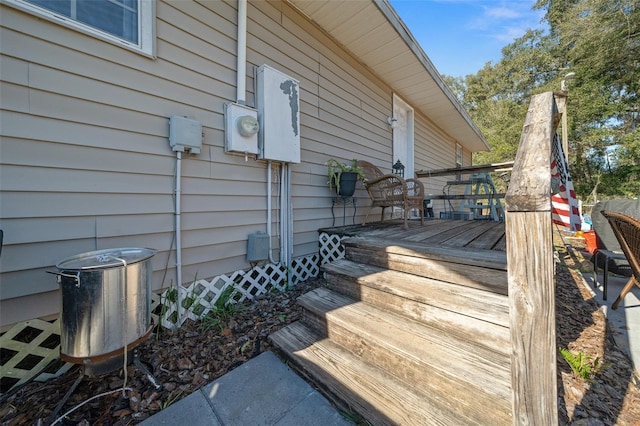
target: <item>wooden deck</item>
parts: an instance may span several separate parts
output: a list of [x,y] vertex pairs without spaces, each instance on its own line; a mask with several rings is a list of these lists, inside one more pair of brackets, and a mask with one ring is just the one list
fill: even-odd
[[402,220],[320,229],[321,233],[341,236],[346,257],[321,266],[326,278],[326,287],[317,289],[297,299],[305,311],[302,320],[275,333],[271,339],[303,374],[311,380],[340,406],[356,411],[375,425],[474,424],[508,425],[512,423],[511,409],[509,316],[504,223],[489,221],[470,221],[431,219],[422,224],[413,220],[405,231]]
[[551,162],[559,144],[556,131],[561,118],[553,91],[532,96],[505,199],[505,223],[443,220],[429,220],[423,225],[414,221],[407,231],[393,221],[321,230],[320,238],[335,244],[334,234],[344,237],[331,250],[344,250],[344,258],[323,264],[321,268],[327,280],[327,288],[318,288],[298,299],[304,312],[301,320],[270,335],[272,342],[306,375],[347,411],[354,411],[374,425],[457,425],[558,425],[558,409],[554,269],[551,210]]
[[388,220],[381,222],[374,222],[363,225],[355,225],[339,227],[323,228],[320,232],[351,237],[373,238],[386,240],[391,244],[395,243],[402,244],[406,243],[424,246],[425,248],[437,246],[463,249],[488,250],[505,252],[506,248],[505,237],[505,226],[503,222],[480,220],[469,220],[429,219],[422,226],[419,220],[413,220],[409,222],[409,230],[402,229],[403,220]]

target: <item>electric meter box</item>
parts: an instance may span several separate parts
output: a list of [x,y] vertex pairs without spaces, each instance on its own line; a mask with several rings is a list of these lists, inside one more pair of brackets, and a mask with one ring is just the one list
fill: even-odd
[[225,152],[231,153],[250,154],[258,154],[258,134],[259,130],[258,113],[256,109],[236,103],[224,104],[225,122]]
[[256,97],[260,127],[258,140],[259,146],[259,158],[264,159],[290,163],[300,163],[300,104],[299,81],[266,65],[262,65],[257,69],[256,78]]
[[182,116],[174,115],[170,117],[169,142],[173,151],[188,152],[195,154],[199,154],[201,149],[203,136],[202,135],[202,124],[198,121]]

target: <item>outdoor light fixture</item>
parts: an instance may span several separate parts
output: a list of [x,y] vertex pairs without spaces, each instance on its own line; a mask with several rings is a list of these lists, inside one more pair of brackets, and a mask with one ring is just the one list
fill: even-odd
[[575,77],[575,72],[570,72],[566,74],[565,74],[563,79],[561,82],[561,89],[562,91],[566,91],[567,90],[566,85],[566,81]]
[[405,167],[401,162],[399,158],[396,163],[392,166],[393,172],[395,174],[401,177],[404,177],[404,173]]
[[388,117],[387,120],[388,124],[390,125],[392,129],[395,129],[397,126],[398,125],[397,122],[398,121],[397,118],[392,117]]

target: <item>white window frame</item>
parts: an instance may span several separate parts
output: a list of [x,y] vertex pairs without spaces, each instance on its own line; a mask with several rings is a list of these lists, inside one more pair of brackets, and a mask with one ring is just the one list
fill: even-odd
[[123,39],[63,15],[54,12],[36,5],[25,0],[2,0],[2,2],[21,10],[66,27],[136,52],[155,59],[155,0],[138,0],[139,6],[139,22],[138,29],[139,35],[137,44]]
[[[455,160],[456,166],[457,168],[461,168],[463,167],[464,157],[464,153],[463,148],[459,143],[455,143]],[[462,179],[462,175],[460,174],[456,174],[456,181],[460,181]]]

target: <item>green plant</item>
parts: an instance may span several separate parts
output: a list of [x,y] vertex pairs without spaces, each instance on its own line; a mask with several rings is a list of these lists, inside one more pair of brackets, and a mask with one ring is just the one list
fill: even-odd
[[237,304],[234,299],[235,289],[231,286],[226,287],[215,302],[213,308],[205,315],[201,319],[200,327],[209,330],[207,329],[218,328],[221,332],[224,328],[225,321],[232,317],[236,312],[240,312],[242,309],[241,305]]
[[177,303],[177,290],[174,288],[170,288],[170,289],[166,291],[165,296],[166,300],[172,303]]
[[566,348],[560,348],[559,352],[568,363],[575,375],[586,381],[591,382],[594,376],[607,367],[611,364],[601,362],[600,358],[596,357],[593,359],[582,352],[578,352],[576,356]]
[[352,411],[339,410],[340,414],[347,420],[353,424],[359,426],[371,426],[371,423],[358,414]]
[[358,176],[358,180],[363,181],[365,180],[365,176],[362,167],[358,166],[356,159],[352,159],[350,163],[341,163],[334,159],[329,159],[326,164],[328,171],[328,184],[330,189],[336,188],[336,192],[340,194],[340,178],[342,173],[349,172],[356,173]]
[[252,348],[252,342],[253,341],[249,340],[242,345],[240,350],[241,354],[243,354],[248,350]]
[[180,399],[181,395],[183,394],[184,390],[179,390],[179,392],[174,396],[173,397],[173,392],[169,394],[169,395],[165,401],[161,404],[161,409],[163,410],[167,408],[179,399]]
[[222,292],[214,304],[216,312],[222,317],[226,319],[234,313],[239,311],[240,307],[236,304],[234,299],[235,289],[231,286],[227,286]]

